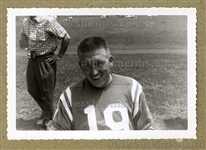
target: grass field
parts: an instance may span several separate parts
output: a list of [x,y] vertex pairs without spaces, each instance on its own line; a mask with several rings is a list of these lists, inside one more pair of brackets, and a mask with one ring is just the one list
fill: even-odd
[[[68,32],[72,38],[70,44],[69,51],[76,51],[75,47],[76,47],[77,42],[86,37],[91,36],[95,36],[99,35],[105,38],[107,41],[111,50],[135,50],[133,49],[142,50],[182,50],[180,49],[186,50],[187,42],[187,16],[169,16],[171,17],[165,16],[139,16],[136,18],[120,18],[113,16],[106,19],[100,19],[100,16],[88,17],[80,17],[82,16],[74,17],[71,22],[65,21],[66,17],[65,16],[61,16],[57,19]],[[17,39],[19,39],[20,33],[21,23],[21,19],[17,17],[16,31]],[[19,46],[17,41],[17,43],[17,49]]]
[[[62,60],[58,62],[57,83],[55,93],[55,100],[54,105],[56,108],[56,103],[61,93],[69,84],[82,78],[83,76],[77,64],[77,56],[70,52],[75,52],[77,42],[84,37],[95,35],[100,35],[106,38],[114,58],[114,66],[112,70],[114,73],[132,77],[136,79],[143,86],[147,101],[155,123],[155,129],[168,130],[174,130],[187,129],[187,57],[186,53],[169,53],[171,51],[186,50],[186,40],[187,36],[186,23],[186,17],[182,16],[178,17],[174,16],[167,17],[163,16],[153,17],[143,16],[136,18],[121,18],[111,17],[107,19],[100,19],[100,17],[74,17],[73,22],[66,22],[64,16],[58,18],[60,23],[65,27],[72,38],[68,51],[65,55]],[[25,75],[27,60],[25,53],[20,52],[17,42],[17,60],[16,64],[17,72],[17,85],[16,104],[17,130],[33,130],[37,129],[34,125],[35,119],[41,112],[41,110],[27,92],[26,86]],[[133,50],[149,50],[154,52],[150,53],[129,53]],[[18,42],[21,23],[17,17],[17,40]],[[156,53],[155,50],[159,50],[168,51],[168,53]],[[137,26],[129,27],[125,27],[127,22]],[[89,27],[89,23],[93,22],[97,24],[92,27]],[[107,21],[109,25],[104,25]],[[101,27],[96,27],[99,23]]]

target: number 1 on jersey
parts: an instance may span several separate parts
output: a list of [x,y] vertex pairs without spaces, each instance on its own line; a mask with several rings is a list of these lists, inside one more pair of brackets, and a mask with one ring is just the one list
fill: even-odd
[[96,120],[96,115],[94,105],[89,105],[88,107],[84,109],[84,113],[87,114],[88,122],[90,130],[98,130]]

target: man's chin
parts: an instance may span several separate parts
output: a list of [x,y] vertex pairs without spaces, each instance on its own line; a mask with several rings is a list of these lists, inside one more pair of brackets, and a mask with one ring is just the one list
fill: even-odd
[[98,84],[90,83],[93,87],[99,88],[103,87],[102,86]]
[[89,81],[89,84],[93,86],[94,87],[98,88],[102,88],[103,86],[102,87],[103,84],[98,83],[98,81],[93,82],[95,81]]

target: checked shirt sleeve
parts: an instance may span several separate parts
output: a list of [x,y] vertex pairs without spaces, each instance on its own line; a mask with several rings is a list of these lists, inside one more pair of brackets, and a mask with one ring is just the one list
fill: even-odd
[[58,38],[61,39],[67,34],[68,34],[66,30],[58,23],[56,19],[53,18],[48,20],[47,31],[51,33]]
[[24,18],[21,30],[20,35],[20,41],[19,39],[20,48],[23,48],[21,49],[26,48],[28,47],[28,38],[25,31],[26,25],[26,20],[27,22],[26,18]]

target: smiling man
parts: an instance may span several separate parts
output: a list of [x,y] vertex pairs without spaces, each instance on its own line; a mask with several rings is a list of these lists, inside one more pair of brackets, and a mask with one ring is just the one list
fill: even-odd
[[[91,51],[90,52],[90,47],[86,48],[88,43],[84,43],[79,45],[78,52],[79,60],[79,64],[89,84],[94,87],[101,88],[107,87],[111,82],[112,80],[112,76],[110,73],[110,66],[114,65],[113,64],[113,58],[110,54],[109,50],[107,48],[105,43],[104,46],[98,48],[94,47],[92,48],[95,50]],[[88,39],[88,40],[87,42],[91,42],[93,41],[88,41],[90,40],[94,40],[92,39]],[[95,40],[99,40],[98,38]]]
[[132,78],[118,75],[111,73],[110,69],[113,65],[113,56],[111,55],[106,42],[103,38],[99,37],[90,37],[86,38],[79,42],[77,50],[79,61],[79,65],[81,69],[85,76],[85,79],[83,79],[70,85],[62,94],[58,103],[57,109],[54,116],[52,124],[49,130],[148,130],[152,129],[152,117],[150,112],[147,106],[144,94],[141,86],[137,81]]

